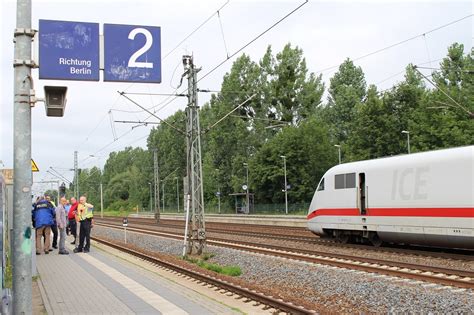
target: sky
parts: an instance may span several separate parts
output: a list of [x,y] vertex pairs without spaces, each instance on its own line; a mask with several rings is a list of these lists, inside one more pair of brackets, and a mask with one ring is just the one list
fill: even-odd
[[[68,85],[67,103],[64,118],[46,117],[44,103],[37,103],[32,110],[32,156],[40,170],[34,177],[33,192],[56,187],[52,184],[36,183],[58,179],[49,173],[54,169],[71,181],[73,176],[74,151],[78,151],[79,168],[103,167],[110,152],[121,150],[128,146],[146,146],[146,139],[153,125],[132,128],[131,124],[111,123],[111,119],[143,121],[149,115],[116,92],[121,91],[132,93],[174,93],[183,72],[182,55],[192,54],[196,65],[203,68],[197,77],[205,74],[292,10],[305,1],[277,1],[211,0],[207,1],[175,0],[171,1],[135,0],[93,0],[71,1],[32,0],[32,27],[38,29],[38,19],[90,22],[119,24],[161,26],[162,84],[95,82],[38,80],[38,68],[32,71],[37,98],[42,97],[44,85]],[[473,30],[472,2],[466,1],[311,1],[198,83],[200,89],[219,90],[225,73],[229,71],[234,60],[244,52],[257,62],[264,54],[270,44],[275,54],[288,43],[303,49],[309,71],[322,74],[326,87],[340,64],[348,57],[364,70],[367,84],[376,84],[379,90],[387,89],[403,79],[404,69],[410,63],[436,68],[441,58],[446,56],[448,46],[455,42],[464,43],[465,53],[472,48]],[[0,168],[13,168],[13,33],[16,23],[16,2],[12,0],[1,0],[0,53]],[[163,119],[186,106],[186,98],[178,98],[170,103],[168,97],[153,95],[129,95],[137,102],[147,108],[158,110],[157,115]],[[413,39],[364,58],[359,57],[411,38]],[[210,95],[201,93],[198,98],[201,106],[209,99]],[[470,17],[435,31],[430,31],[470,15]],[[37,59],[37,43],[33,47],[33,57]],[[194,31],[186,41],[176,46]],[[211,17],[200,29],[196,28]],[[177,92],[183,91],[184,85]]]

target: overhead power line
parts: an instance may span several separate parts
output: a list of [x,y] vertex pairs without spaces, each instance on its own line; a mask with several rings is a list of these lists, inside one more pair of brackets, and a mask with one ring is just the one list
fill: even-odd
[[229,58],[229,55],[227,46],[224,33],[223,27],[221,19],[219,10],[218,9],[217,14],[218,18],[220,27],[220,29],[223,41],[226,53],[227,58]]
[[439,86],[422,73],[420,70],[418,70],[416,65],[412,68],[416,71],[422,76],[431,84],[437,89],[450,100],[455,104],[451,105],[453,107],[457,106],[459,108],[468,114],[471,119],[474,119],[474,112],[471,111],[466,107],[462,105],[451,97],[450,95]]
[[185,132],[176,127],[164,120],[159,117],[152,112],[147,109],[124,94],[124,92],[117,91],[120,95],[124,97],[131,102],[145,111],[151,115],[156,118],[161,122],[167,125],[171,128],[180,133],[184,135],[185,133]]
[[180,47],[182,43],[183,43],[208,22],[217,14],[218,14],[220,10],[221,10],[228,4],[230,0],[228,0],[218,9],[212,14],[204,21],[190,33],[182,40],[172,49],[167,53],[166,52],[165,56],[161,59],[164,60],[172,53],[178,48]]
[[151,124],[157,124],[157,125],[161,123],[159,122],[152,122],[136,121],[119,120],[115,120],[114,122],[119,123],[127,123],[142,124],[146,124],[144,125]]
[[[453,70],[459,72],[474,73],[474,69],[463,69],[457,68]],[[423,69],[436,70],[442,70],[441,68],[429,67],[425,67],[417,65],[416,67],[419,69]],[[451,68],[449,69],[454,69],[452,68]]]
[[[125,92],[117,92],[122,96],[126,98],[133,103],[149,114],[144,120],[145,123],[149,118],[154,117],[178,132],[182,134],[186,134],[184,132],[155,115],[158,112],[170,104],[184,93],[186,90],[185,88],[182,92],[172,96],[167,97],[166,99],[149,109],[147,109],[125,95]],[[197,81],[197,83],[212,73],[232,58],[268,32],[297,11],[309,1],[306,0],[262,32],[247,43],[213,68]],[[229,1],[228,1],[193,31],[184,39],[163,57],[163,61],[167,57],[185,41],[204,25],[215,15],[227,5]],[[133,126],[132,128],[109,143],[97,151],[99,153],[126,135],[133,131]],[[160,106],[162,106],[151,113],[150,109]],[[172,94],[176,93],[177,89],[175,89]]]
[[[361,56],[351,60],[356,61],[357,61],[368,57],[379,53],[384,51],[395,47],[401,45],[405,43],[434,32],[452,25],[462,21],[466,19],[471,18],[474,14],[470,14],[461,18],[440,26],[420,34],[414,36],[396,43],[390,45],[374,51]],[[320,70],[319,70],[314,73],[322,73],[339,67],[341,65],[339,64]]]
[[179,96],[184,97],[188,96],[186,94],[168,93],[153,93],[135,92],[123,92],[124,95],[135,95],[158,96]]
[[228,113],[222,117],[212,125],[206,129],[203,133],[206,133],[216,126],[218,124],[221,122],[238,109],[244,105],[249,101],[253,99],[256,95],[257,94],[254,94],[252,95],[237,106]]
[[[305,1],[267,28],[252,39],[232,54],[222,61],[201,77],[195,82],[198,83],[212,73],[243,50],[249,46],[261,37],[279,24],[297,11],[306,4],[309,2],[306,0]],[[158,112],[164,108],[172,102],[177,99],[178,96],[174,96],[168,101],[164,104],[158,109],[153,112],[154,113]],[[152,114],[144,120],[145,121],[150,118],[154,114]],[[182,94],[187,90],[185,89],[180,93],[178,95]],[[146,111],[151,113],[148,110]],[[157,105],[153,107],[157,107]]]
[[236,55],[253,43],[272,29],[292,15],[302,7],[309,2],[306,0],[304,2],[299,5],[294,9],[281,18],[269,27],[248,42],[232,54],[209,71],[202,76],[196,83],[200,82],[202,80],[212,73],[217,69],[220,67],[230,59],[231,59]]

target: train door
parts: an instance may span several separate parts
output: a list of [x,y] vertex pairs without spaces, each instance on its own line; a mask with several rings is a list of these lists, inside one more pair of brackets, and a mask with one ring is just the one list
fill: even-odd
[[359,206],[360,214],[362,215],[366,215],[366,188],[365,177],[365,173],[359,173],[359,198],[360,202]]

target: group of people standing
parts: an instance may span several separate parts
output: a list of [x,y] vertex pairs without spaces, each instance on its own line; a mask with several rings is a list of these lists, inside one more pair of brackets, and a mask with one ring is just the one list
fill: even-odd
[[[66,234],[70,234],[74,236],[74,241],[70,243],[76,245],[74,253],[82,252],[87,253],[90,249],[90,232],[93,225],[93,205],[89,204],[85,196],[80,197],[79,202],[73,197],[69,201],[64,197],[60,198],[57,208],[49,196],[40,196],[33,205],[32,214],[32,218],[33,226],[36,230],[36,255],[40,255],[43,250],[46,255],[54,249],[58,249],[58,235],[59,237],[59,254],[64,255],[70,254],[65,247]],[[51,233],[53,233],[53,239],[51,245]]]

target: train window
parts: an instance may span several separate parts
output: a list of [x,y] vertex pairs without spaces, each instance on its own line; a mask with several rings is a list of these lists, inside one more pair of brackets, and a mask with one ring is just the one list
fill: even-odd
[[324,177],[323,177],[320,182],[317,188],[317,191],[323,191],[325,187],[325,182],[324,184],[325,180],[324,182]]
[[346,174],[341,174],[335,175],[335,189],[355,188],[356,186],[355,173],[348,173]]
[[355,188],[356,186],[355,173],[347,173],[349,174],[345,174],[345,188]]
[[345,187],[345,174],[337,174],[339,175],[335,175],[335,189],[344,189]]

